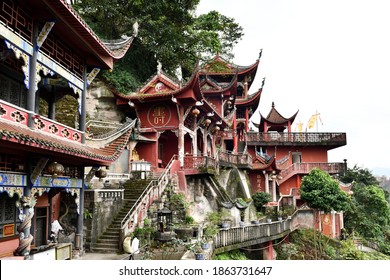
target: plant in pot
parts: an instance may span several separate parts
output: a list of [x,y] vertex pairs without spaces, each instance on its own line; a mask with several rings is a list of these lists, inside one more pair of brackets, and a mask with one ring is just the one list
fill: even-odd
[[205,254],[202,248],[201,243],[201,242],[197,241],[199,242],[192,243],[188,243],[187,245],[187,249],[188,249],[194,253],[196,261],[197,260],[205,260]]
[[282,221],[283,220],[284,212],[283,210],[281,210],[277,211],[277,213],[278,221]]
[[233,220],[233,218],[230,212],[226,210],[221,210],[221,227],[225,229],[230,227],[231,223]]
[[273,219],[275,215],[275,211],[274,207],[267,207],[265,211],[265,214],[267,218],[267,221],[268,223],[272,222],[272,218]]
[[218,226],[214,224],[210,223],[203,229],[203,237],[202,235],[203,240],[202,245],[203,249],[208,249],[210,244],[210,243],[214,237],[215,236],[218,234],[219,230]]

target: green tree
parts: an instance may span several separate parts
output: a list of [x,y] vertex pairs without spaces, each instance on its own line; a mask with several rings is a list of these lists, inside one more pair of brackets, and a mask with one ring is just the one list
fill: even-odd
[[378,185],[379,183],[375,176],[371,173],[371,171],[365,168],[358,167],[356,164],[352,169],[348,168],[345,174],[340,176],[340,180],[345,183],[350,183],[354,182],[359,184],[370,185]]
[[300,188],[301,199],[307,202],[310,207],[316,209],[329,213],[333,210],[336,211],[343,211],[347,210],[350,204],[350,199],[348,195],[340,189],[338,182],[332,178],[329,174],[317,168],[315,168],[307,175],[303,179]]
[[[116,87],[119,83],[121,92],[133,90],[140,84],[144,82],[155,72],[157,61],[161,62],[165,71],[172,76],[179,65],[182,69],[183,77],[190,77],[197,61],[203,58],[207,59],[210,54],[220,53],[226,55],[231,53],[233,47],[243,36],[242,28],[230,18],[213,11],[205,15],[196,16],[195,12],[200,0],[167,0],[161,1],[139,0],[128,1],[118,0],[83,0],[75,2],[74,7],[97,34],[103,39],[116,39],[125,34],[131,35],[133,23],[138,22],[139,26],[138,38],[134,41],[132,46],[125,58],[118,62],[112,74],[105,73],[105,77]],[[122,78],[130,83],[122,82]],[[119,72],[128,72],[125,75]],[[127,83],[128,87],[122,87]]]
[[385,232],[389,230],[390,222],[390,207],[386,199],[384,190],[378,186],[374,185],[355,184],[353,188],[353,192],[351,208],[346,211],[345,216],[345,228],[350,232],[354,232],[365,238],[383,240],[385,237]]
[[258,212],[262,212],[264,209],[264,205],[273,200],[271,194],[264,192],[256,192],[256,193],[252,195],[253,202],[255,207]]

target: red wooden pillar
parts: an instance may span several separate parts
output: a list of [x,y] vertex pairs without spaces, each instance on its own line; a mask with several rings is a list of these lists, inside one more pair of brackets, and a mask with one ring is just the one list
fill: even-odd
[[269,256],[269,260],[274,260],[273,251],[273,245],[272,241],[273,240],[269,241],[268,252]]
[[234,153],[237,153],[238,151],[238,139],[237,128],[236,115],[234,115],[233,122],[233,139]]

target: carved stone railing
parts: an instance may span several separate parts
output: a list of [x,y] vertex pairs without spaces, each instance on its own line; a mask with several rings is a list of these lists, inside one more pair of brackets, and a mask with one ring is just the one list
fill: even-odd
[[217,254],[239,248],[246,247],[282,238],[291,232],[299,228],[314,228],[314,215],[312,209],[304,209],[302,210],[298,210],[291,216],[284,220],[267,223],[263,223],[256,225],[247,225],[243,227],[233,227],[226,229],[220,229],[219,233],[213,238],[212,254]]
[[134,204],[132,208],[128,212],[126,216],[122,219],[121,224],[121,235],[120,242],[122,242],[124,237],[131,233],[142,221],[144,217],[146,217],[149,206],[151,205],[153,201],[158,199],[168,185],[170,181],[171,170],[173,163],[177,160],[177,156],[175,154],[171,159],[167,166],[161,174],[157,180],[152,180]]
[[274,132],[263,133],[253,132],[248,132],[246,136],[247,136],[247,143],[250,145],[264,145],[262,146],[271,145],[303,145],[301,144],[310,145],[320,145],[339,146],[346,145],[346,133],[326,133],[314,132],[306,133],[300,132],[296,133]]
[[297,174],[302,174],[300,175],[309,174],[312,169],[317,168],[326,172],[329,174],[338,174],[344,172],[345,168],[345,164],[343,163],[294,163],[286,169],[283,170],[279,173],[282,178],[278,180],[279,185],[280,184],[284,182],[288,179]]
[[249,225],[242,227],[234,227],[226,229],[221,229],[218,234],[214,237],[213,242],[213,246],[214,254],[217,254],[237,248],[245,247],[266,242],[272,240],[276,239],[281,238],[289,233],[292,229],[292,221],[293,217],[290,217],[282,221],[278,221],[269,223],[264,223],[257,225]]
[[252,157],[250,154],[246,153],[241,153],[235,154],[229,151],[220,151],[218,154],[220,165],[227,166],[229,167],[236,166],[240,168],[252,168]]
[[185,155],[184,160],[184,164],[183,166],[184,170],[188,170],[191,173],[214,173],[217,169],[218,171],[218,164],[217,160],[211,157],[207,156],[203,156]]

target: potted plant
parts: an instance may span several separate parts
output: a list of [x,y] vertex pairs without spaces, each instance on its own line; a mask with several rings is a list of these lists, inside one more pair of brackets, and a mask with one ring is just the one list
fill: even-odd
[[278,221],[282,221],[283,220],[284,212],[283,210],[281,210],[277,211],[277,213]]
[[188,249],[192,251],[194,253],[196,261],[197,260],[205,260],[205,254],[203,250],[200,242],[199,241],[194,243],[189,243],[188,245]]
[[265,211],[265,214],[267,218],[267,223],[271,223],[273,218],[275,215],[275,211],[274,207],[267,207]]
[[225,229],[230,227],[231,221],[232,223],[233,218],[230,212],[228,211],[221,211],[221,227]]
[[202,239],[203,237],[203,243],[202,245],[203,249],[208,249],[210,242],[214,237],[215,236],[219,233],[219,229],[217,225],[210,223],[203,229],[203,234]]

